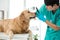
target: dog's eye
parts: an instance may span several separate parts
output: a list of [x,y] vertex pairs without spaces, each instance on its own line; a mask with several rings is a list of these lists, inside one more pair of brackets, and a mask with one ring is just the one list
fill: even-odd
[[30,13],[30,11],[27,12]]

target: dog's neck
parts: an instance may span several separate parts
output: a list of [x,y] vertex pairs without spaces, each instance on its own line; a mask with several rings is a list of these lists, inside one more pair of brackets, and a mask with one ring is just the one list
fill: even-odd
[[[17,22],[19,26],[22,28],[22,32],[26,32],[27,29],[28,29],[29,23],[31,21],[25,18],[25,16],[24,15],[20,15],[20,17],[19,16],[17,20],[18,20]],[[19,21],[19,22],[18,22]],[[23,27],[23,28],[22,27]]]

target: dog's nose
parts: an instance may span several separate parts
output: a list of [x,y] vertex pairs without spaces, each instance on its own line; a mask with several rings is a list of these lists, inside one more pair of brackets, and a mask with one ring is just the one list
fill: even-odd
[[31,12],[31,15],[35,16],[37,15],[33,12]]

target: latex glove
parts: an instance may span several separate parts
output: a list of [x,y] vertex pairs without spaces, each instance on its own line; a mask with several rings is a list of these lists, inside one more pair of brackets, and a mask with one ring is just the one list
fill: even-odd
[[43,21],[44,23],[46,21],[46,17],[43,17],[45,16],[41,13],[37,13],[36,11],[36,17]]

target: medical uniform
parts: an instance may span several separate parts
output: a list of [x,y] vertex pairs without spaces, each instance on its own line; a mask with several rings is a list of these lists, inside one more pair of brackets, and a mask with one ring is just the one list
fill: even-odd
[[[39,10],[40,13],[36,12],[36,15],[39,19],[44,21],[45,22],[47,20],[52,23],[56,25],[58,27],[60,27],[60,7],[58,8],[54,14],[53,13],[52,11],[48,11],[48,8],[47,10],[45,3]],[[55,30],[49,26],[47,26],[47,31],[46,32],[45,39],[43,40],[60,40],[60,30]],[[46,20],[43,19],[44,16],[46,16]],[[43,16],[42,17],[42,15],[43,15]]]

